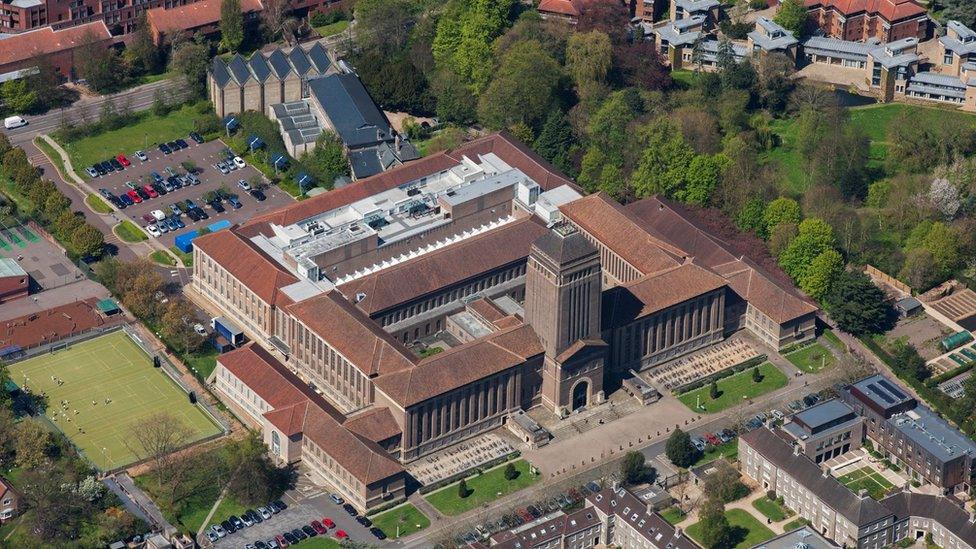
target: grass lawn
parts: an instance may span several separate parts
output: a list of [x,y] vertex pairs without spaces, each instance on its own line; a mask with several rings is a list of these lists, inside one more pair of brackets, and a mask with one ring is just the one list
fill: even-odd
[[794,514],[776,501],[764,496],[752,502],[752,506],[765,516],[772,520],[774,522],[778,522],[784,520]]
[[203,347],[186,360],[187,366],[201,379],[206,379],[212,373],[216,366],[216,358],[218,354],[215,348],[207,342]]
[[453,484],[425,496],[428,502],[445,515],[452,516],[462,513],[503,496],[523,489],[537,481],[538,477],[529,473],[529,463],[523,459],[512,462],[519,473],[518,477],[510,481],[505,479],[504,472],[506,464],[500,465],[478,476],[466,478],[469,495],[463,499],[458,497],[458,483]]
[[864,467],[837,478],[838,480],[856,494],[862,489],[867,490],[868,495],[874,499],[878,500],[882,498],[888,490],[894,486],[878,472],[869,467]]
[[74,167],[81,177],[88,178],[83,172],[84,168],[97,162],[112,158],[121,153],[131,156],[136,150],[154,147],[159,143],[187,136],[194,127],[194,121],[199,111],[192,105],[186,105],[161,117],[156,116],[147,111],[139,121],[119,129],[105,132],[75,140],[68,143],[60,143],[68,153]]
[[303,541],[301,543],[302,549],[337,549],[341,547],[340,543],[334,539],[330,537],[317,536]]
[[675,506],[673,506],[664,510],[660,513],[663,518],[669,523],[673,525],[679,523],[686,518],[686,514],[682,510]]
[[[702,411],[708,413],[716,413],[747,400],[767,393],[788,385],[788,378],[772,364],[767,361],[758,366],[762,377],[761,381],[757,383],[752,380],[752,367],[718,381],[719,396],[714,400],[710,398],[709,385],[681,394],[677,398],[693,411]],[[701,408],[696,409],[696,402],[701,404]]]
[[51,161],[59,173],[65,176],[64,178],[67,180],[66,169],[62,161],[61,157],[48,142],[43,139],[36,137],[33,142]]
[[113,232],[122,240],[126,242],[132,243],[144,241],[148,239],[147,235],[144,231],[129,220],[124,220],[113,228]]
[[846,346],[838,337],[833,331],[829,329],[825,329],[822,335],[822,338],[827,341],[830,345],[834,346],[838,351],[846,351]]
[[183,264],[187,267],[192,267],[193,263],[193,253],[185,253],[175,246],[172,246],[169,250],[182,260]]
[[315,27],[316,32],[322,37],[329,37],[343,32],[349,25],[349,21],[344,20],[342,21],[338,21],[334,23],[318,27]]
[[[8,366],[12,381],[21,385],[27,384],[34,392],[47,392],[49,405],[45,414],[95,466],[105,471],[135,462],[138,458],[124,441],[130,438],[133,426],[148,417],[163,412],[178,418],[191,432],[190,440],[195,441],[219,433],[220,429],[201,409],[189,402],[187,394],[162,372],[152,367],[151,359],[121,330],[52,353],[39,356]],[[58,404],[63,400],[67,402],[67,411]],[[60,379],[63,383],[59,385],[52,377]]]
[[166,252],[161,250],[156,250],[150,254],[150,258],[155,262],[162,265],[167,266],[176,266],[176,260]]
[[815,373],[834,364],[835,358],[831,352],[819,343],[814,343],[784,356],[799,369],[808,373]]
[[716,446],[707,445],[705,452],[700,453],[698,460],[692,465],[695,466],[705,464],[720,458],[725,457],[731,460],[737,457],[738,453],[738,440],[734,439],[730,441]]
[[[209,505],[200,505],[189,508],[181,515],[180,519],[191,531],[196,532],[202,525],[216,499],[212,496],[209,500]],[[225,496],[216,510],[211,520],[211,524],[216,524],[226,519],[232,515],[240,515],[248,509],[239,503],[231,497]],[[202,503],[206,498],[201,498]]]
[[798,518],[784,525],[784,531],[787,532],[797,529],[808,524],[809,524],[809,520],[802,518]]
[[100,196],[90,193],[86,197],[85,202],[95,213],[106,214],[112,212],[112,209]]
[[673,70],[670,74],[673,80],[683,88],[690,88],[694,83],[696,76],[696,72],[689,70]]
[[[726,516],[733,531],[733,540],[737,543],[732,548],[737,549],[743,549],[753,547],[775,536],[771,530],[761,523],[747,511],[740,509],[730,509],[726,511]],[[700,521],[687,527],[686,533],[702,546],[701,531]]]
[[391,539],[397,539],[398,526],[399,524],[399,537],[403,537],[424,529],[430,525],[429,518],[409,503],[406,503],[376,515],[371,518],[375,526],[379,528]]

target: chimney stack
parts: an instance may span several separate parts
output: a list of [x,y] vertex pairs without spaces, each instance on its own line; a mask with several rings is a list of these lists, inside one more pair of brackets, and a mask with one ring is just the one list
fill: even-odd
[[794,443],[793,448],[793,455],[795,456],[799,456],[800,454],[800,445],[796,443]]

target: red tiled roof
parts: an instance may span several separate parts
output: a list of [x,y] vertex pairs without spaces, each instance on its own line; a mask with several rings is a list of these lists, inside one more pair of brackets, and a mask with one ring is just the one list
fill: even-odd
[[[163,7],[154,8],[147,11],[147,21],[158,33],[171,33],[178,30],[190,30],[220,22],[221,0],[200,0],[192,3],[167,9]],[[264,8],[260,0],[240,0],[241,10],[243,14],[260,11]]]
[[732,262],[714,267],[713,270],[725,278],[733,290],[741,297],[778,323],[784,323],[797,317],[816,312],[818,308],[791,292],[785,290],[744,258]]
[[375,442],[380,442],[401,434],[401,430],[388,407],[384,407],[370,409],[347,419],[343,426],[353,432]]
[[18,62],[52,53],[68,50],[81,46],[89,35],[99,40],[111,40],[111,34],[103,20],[99,20],[55,31],[51,26],[27,32],[12,35],[7,38],[0,40],[0,67],[7,64]]
[[250,241],[240,235],[233,229],[214,232],[194,239],[193,245],[209,256],[242,284],[268,304],[284,305],[293,301],[279,289],[283,287],[298,282],[297,278],[254,246]]
[[808,9],[820,7],[831,10],[837,11],[847,16],[863,13],[871,15],[879,15],[889,22],[893,22],[926,14],[926,9],[913,0],[805,0],[805,4]]
[[308,400],[308,395],[303,391],[297,388],[287,377],[280,375],[269,375],[274,369],[277,360],[263,348],[252,342],[217,357],[217,361],[243,383],[248,386],[263,400],[275,409],[288,407]]
[[0,476],[0,498],[5,495],[8,491],[13,492],[13,488],[11,484],[4,478]]
[[537,9],[540,13],[550,13],[573,17],[578,17],[582,14],[583,6],[582,0],[541,0]]
[[604,295],[603,301],[605,328],[613,328],[625,325],[635,320],[726,286],[725,279],[694,263],[687,263],[669,270],[647,276],[623,286],[614,287]]

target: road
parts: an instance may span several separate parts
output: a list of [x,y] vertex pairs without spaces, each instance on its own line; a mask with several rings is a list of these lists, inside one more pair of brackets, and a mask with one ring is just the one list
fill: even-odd
[[69,122],[76,123],[81,120],[80,114],[85,113],[89,120],[97,120],[103,105],[107,100],[112,100],[117,107],[127,103],[131,111],[141,111],[151,107],[157,91],[162,91],[169,102],[179,101],[186,95],[185,86],[179,81],[167,79],[125,90],[112,95],[95,97],[84,97],[70,107],[51,111],[41,115],[23,117],[28,121],[28,125],[11,130],[3,130],[8,136],[12,144],[21,146],[32,141],[40,133],[50,133],[59,128],[62,122],[62,117]]

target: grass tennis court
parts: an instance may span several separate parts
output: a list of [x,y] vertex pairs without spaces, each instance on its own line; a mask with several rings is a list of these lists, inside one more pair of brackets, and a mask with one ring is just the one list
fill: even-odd
[[862,489],[866,489],[869,495],[874,499],[880,499],[894,486],[878,472],[869,467],[864,467],[837,478],[838,480],[856,494]]
[[[179,418],[193,432],[189,440],[196,441],[218,433],[222,430],[199,408],[189,402],[187,394],[160,370],[153,367],[150,357],[123,331],[117,331],[69,347],[10,365],[9,372],[12,380],[20,386],[27,385],[33,393],[46,392],[48,405],[45,415],[77,446],[94,465],[103,470],[109,470],[135,462],[139,459],[126,445],[125,440],[130,439],[132,426],[147,417],[164,412]],[[67,400],[67,410],[62,410],[60,403]],[[54,377],[63,382],[59,385]],[[138,447],[130,441],[129,446]]]

